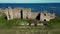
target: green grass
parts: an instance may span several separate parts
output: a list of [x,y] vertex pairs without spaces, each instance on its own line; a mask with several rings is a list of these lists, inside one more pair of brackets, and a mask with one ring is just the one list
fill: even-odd
[[9,20],[5,19],[6,15],[4,13],[0,18],[0,29],[4,29],[7,28],[5,29],[9,28],[7,29],[13,28],[11,27],[15,25],[16,26],[20,23],[22,22],[27,23],[27,19],[22,19],[18,18],[20,19],[17,18],[12,20]]
[[47,32],[50,32],[52,34],[60,34],[60,18],[56,18],[54,19],[50,19],[52,20],[45,22],[47,21],[43,21],[43,22],[45,25],[44,24],[45,28],[44,26],[43,30],[47,30]]
[[[39,29],[43,31],[46,30],[52,34],[60,34],[60,18],[51,19],[51,21],[48,21],[48,22],[43,22],[46,23],[47,25],[44,25],[44,27],[43,26],[41,27],[41,26],[26,26],[26,25],[25,26],[18,26],[18,24],[24,22],[26,24],[29,21],[27,19],[21,19],[19,18],[19,19],[17,18],[12,20],[7,20],[5,19],[6,15],[3,15],[0,17],[0,29],[13,29],[13,27],[16,27],[16,29],[25,29],[25,30],[28,30],[29,29],[30,30],[31,29],[31,30],[36,30],[36,29]],[[25,27],[25,28],[21,28],[21,27]],[[20,28],[17,28],[17,27],[20,27]],[[15,28],[14,29],[15,29]]]

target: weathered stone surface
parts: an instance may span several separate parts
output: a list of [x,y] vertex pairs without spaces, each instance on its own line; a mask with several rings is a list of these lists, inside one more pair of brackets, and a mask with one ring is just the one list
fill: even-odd
[[50,21],[50,19],[54,19],[55,18],[55,14],[53,12],[53,14],[46,12],[41,12],[40,19],[40,21]]
[[[7,18],[8,20],[16,18],[28,19],[32,18],[30,19],[37,19],[41,21],[50,21],[50,19],[54,19],[55,17],[55,13],[49,13],[45,11],[43,12],[31,12],[31,8],[13,8],[13,9],[10,7],[9,7],[4,10],[3,8],[3,10],[7,16]],[[1,11],[1,10],[0,9],[0,11]]]

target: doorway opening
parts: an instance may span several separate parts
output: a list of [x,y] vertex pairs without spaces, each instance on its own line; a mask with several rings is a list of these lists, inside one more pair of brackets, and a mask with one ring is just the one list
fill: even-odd
[[39,13],[36,18],[38,20],[40,20],[40,13]]

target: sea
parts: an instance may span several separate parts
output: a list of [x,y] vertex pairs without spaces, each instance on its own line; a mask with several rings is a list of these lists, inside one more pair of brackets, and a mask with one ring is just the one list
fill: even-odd
[[32,12],[37,12],[48,11],[48,12],[53,11],[56,15],[56,16],[60,17],[60,3],[0,3],[0,8],[5,8],[12,7],[10,8],[18,7],[27,8],[31,8]]

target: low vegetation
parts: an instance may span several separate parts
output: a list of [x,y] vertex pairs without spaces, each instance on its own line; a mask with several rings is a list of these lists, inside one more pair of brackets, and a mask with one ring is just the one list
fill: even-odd
[[8,20],[6,19],[6,15],[5,14],[2,14],[1,18],[0,16],[0,29],[1,29],[5,28],[3,29],[8,28],[12,28],[12,26],[17,26],[18,24],[22,22],[26,23],[27,21],[27,19],[20,19],[16,18],[18,19]]
[[[10,29],[14,26],[18,26],[18,24],[22,22],[25,23],[34,23],[36,25],[36,23],[38,23],[40,21],[33,19],[27,19],[29,20],[25,19],[16,19],[10,20],[6,20],[5,16],[6,18],[6,15],[4,13],[0,18],[0,29]],[[52,20],[47,22],[45,21],[41,22],[40,20],[41,23],[44,23],[44,27],[43,28],[42,26],[42,31],[44,28],[44,30],[48,30],[48,32],[50,32],[52,34],[56,33],[57,34],[57,33],[60,34],[60,18],[56,18],[54,19],[50,19]],[[25,27],[27,28],[30,27],[33,29],[37,29],[35,28],[41,29],[41,28],[39,28],[37,28],[41,26],[23,26]],[[20,26],[20,27],[24,27],[22,26]]]

